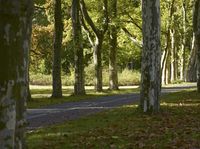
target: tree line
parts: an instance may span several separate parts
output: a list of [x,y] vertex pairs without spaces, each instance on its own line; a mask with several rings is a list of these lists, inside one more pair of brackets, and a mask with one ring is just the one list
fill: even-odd
[[[138,46],[142,48],[141,77],[141,88],[140,107],[145,112],[159,112],[159,103],[161,83],[165,83],[172,82],[178,78],[181,80],[197,80],[197,88],[200,93],[200,65],[199,67],[200,55],[200,0],[191,1],[187,0],[178,1],[172,0],[165,3],[160,3],[160,0],[143,0],[141,5],[139,1],[128,1],[132,4],[142,8],[141,25],[136,19],[139,15],[129,14],[128,12],[119,12],[118,5],[123,6],[123,2],[115,0],[108,1],[106,0],[99,1],[98,7],[102,12],[96,16],[90,13],[87,4],[84,0],[72,0],[69,13],[71,20],[74,53],[73,57],[75,73],[75,78],[74,91],[76,95],[85,94],[84,83],[84,35],[93,50],[93,60],[95,68],[95,87],[96,91],[102,91],[102,60],[103,44],[108,37],[109,55],[110,89],[118,89],[117,78],[117,45],[119,28]],[[1,148],[25,148],[25,135],[24,135],[26,123],[25,114],[28,94],[29,78],[28,72],[29,68],[29,55],[31,44],[31,38],[32,24],[34,21],[33,8],[38,9],[47,9],[34,4],[32,0],[16,1],[7,0],[9,1],[0,0],[0,35],[0,135]],[[53,61],[52,66],[53,86],[52,97],[62,97],[61,68],[61,57],[64,25],[62,12],[63,8],[61,0],[55,0],[53,4],[53,10],[50,9],[49,12],[53,11],[53,16],[49,16],[49,20],[53,20],[54,24],[53,35]],[[120,21],[128,21],[119,17],[121,13],[126,15],[132,26],[136,27],[142,31],[142,40],[140,40],[129,30],[128,26],[120,26]],[[122,7],[125,11],[127,9]]]

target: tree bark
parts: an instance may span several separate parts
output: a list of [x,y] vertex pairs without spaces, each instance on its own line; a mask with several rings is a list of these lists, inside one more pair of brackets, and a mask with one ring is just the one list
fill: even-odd
[[175,36],[174,38],[175,34],[175,30],[174,29],[170,29],[171,39],[171,43],[170,58],[170,83],[173,83],[175,79],[174,75],[174,71],[175,67],[174,69],[175,55],[174,51],[175,49]]
[[190,82],[196,82],[197,80],[197,47],[194,46],[196,46],[196,42],[195,35],[193,35],[193,37],[191,49],[189,62],[187,72],[187,81]]
[[195,48],[197,48],[197,89],[200,94],[200,0],[196,0],[194,6],[193,21],[193,28],[195,36],[196,41],[195,44]]
[[80,20],[80,13],[79,15],[80,9],[80,4],[79,0],[72,0],[72,16],[73,32],[74,50],[75,56],[74,58],[75,62],[75,76],[74,93],[76,95],[84,95],[85,93],[84,75],[84,58],[83,53],[82,38],[82,34]]
[[10,148],[15,149],[13,148],[20,149],[25,148],[24,142],[25,118],[25,112],[27,96],[27,84],[28,86],[27,77],[28,68],[27,66],[29,50],[30,46],[29,46],[31,31],[31,20],[33,4],[32,0],[28,0],[20,1],[18,0],[14,1],[8,0],[6,1],[0,0],[1,5],[0,6],[0,43],[1,41],[0,48],[0,96],[0,143],[2,149]]
[[181,55],[181,59],[180,74],[180,80],[186,81],[186,50],[185,52],[186,48],[186,4],[185,0],[183,0],[182,8],[183,18],[183,33],[182,42]]
[[95,89],[97,92],[101,92],[103,90],[102,86],[103,88],[102,79],[102,57],[101,59],[102,55],[102,51],[103,37],[99,37],[101,36],[97,37],[96,36],[96,41],[94,46],[93,47],[93,56],[95,71]]
[[160,70],[161,62],[160,63],[161,59],[160,38],[160,0],[143,0],[142,5],[143,30],[143,49],[142,54],[141,83],[141,90],[140,105],[144,112],[157,112],[159,111],[160,103],[159,103],[161,84],[161,68]]
[[62,90],[61,73],[61,51],[62,47],[63,29],[62,15],[61,6],[61,0],[55,0],[54,11],[55,29],[54,34],[54,40],[53,57],[53,68],[52,72],[53,80],[53,86],[52,97],[54,98],[58,98],[62,97]]
[[112,0],[111,3],[111,22],[112,20],[109,31],[110,36],[109,34],[110,39],[109,40],[110,44],[109,59],[109,89],[114,90],[118,90],[118,79],[117,62],[117,36],[118,32],[117,29],[117,25],[115,21],[117,17],[117,0]]

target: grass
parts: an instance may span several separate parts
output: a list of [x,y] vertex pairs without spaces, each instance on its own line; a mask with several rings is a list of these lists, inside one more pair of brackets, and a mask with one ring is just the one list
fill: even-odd
[[66,102],[71,102],[85,100],[87,99],[88,100],[96,99],[101,97],[114,95],[121,94],[126,94],[130,93],[139,92],[139,88],[135,87],[136,88],[122,88],[119,90],[113,91],[106,89],[104,89],[104,91],[100,93],[95,92],[91,87],[87,87],[86,89],[86,93],[88,94],[81,96],[73,96],[73,88],[71,87],[64,87],[63,90],[63,95],[65,95],[61,98],[50,98],[52,91],[51,87],[48,87],[48,86],[41,88],[43,87],[40,86],[36,87],[31,87],[32,100],[30,101],[28,101],[28,108],[37,108],[46,106],[51,105],[58,104]]
[[[136,70],[132,71],[132,70],[125,69],[123,70],[118,72],[118,81],[119,85],[123,86],[139,84],[140,82],[140,72]],[[52,83],[52,75],[48,74],[50,75],[38,74],[30,73],[30,84],[33,85],[51,85]],[[85,74],[85,84],[89,86],[95,85],[94,84],[94,76],[95,76],[94,72],[94,68],[93,64],[85,68],[85,72],[88,72],[86,73]],[[74,85],[74,72],[72,71],[71,73],[66,75],[62,75],[62,84],[66,86],[69,86]],[[107,69],[103,69],[103,76],[104,76],[102,81],[103,85],[108,85],[109,83],[109,73]]]
[[136,105],[132,105],[110,110],[77,120],[67,122],[63,124],[37,130],[27,134],[28,138],[27,142],[30,149],[40,148],[41,149],[69,149],[73,148],[82,149],[112,149],[144,148],[148,149],[153,148],[157,149],[182,148],[200,148],[200,94],[193,90],[187,90],[176,93],[172,93],[162,97],[161,107],[161,111],[159,114],[151,115],[144,114],[138,110]]

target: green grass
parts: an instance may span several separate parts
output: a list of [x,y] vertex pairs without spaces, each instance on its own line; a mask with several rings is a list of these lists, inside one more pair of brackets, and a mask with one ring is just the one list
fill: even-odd
[[160,114],[152,115],[143,114],[138,110],[136,105],[127,106],[107,111],[77,120],[67,122],[63,124],[37,130],[27,134],[28,138],[27,142],[30,149],[40,148],[41,149],[69,149],[73,148],[82,149],[108,149],[112,148],[117,149],[140,148],[144,148],[148,149],[153,148],[157,149],[182,148],[200,148],[200,94],[193,90],[188,90],[170,94],[162,97],[161,110]]
[[63,94],[65,95],[61,98],[50,98],[52,91],[50,88],[47,88],[41,89],[39,86],[38,89],[31,89],[32,99],[31,101],[28,101],[28,108],[37,108],[50,105],[58,104],[66,102],[71,102],[84,100],[89,99],[96,99],[100,97],[115,95],[120,94],[125,94],[130,93],[139,92],[139,88],[135,88],[129,89],[131,88],[125,88],[118,90],[114,91],[108,90],[104,90],[103,92],[99,93],[96,92],[92,89],[87,89],[86,92],[88,94],[81,96],[73,96],[73,89],[69,88],[67,88],[63,89]]

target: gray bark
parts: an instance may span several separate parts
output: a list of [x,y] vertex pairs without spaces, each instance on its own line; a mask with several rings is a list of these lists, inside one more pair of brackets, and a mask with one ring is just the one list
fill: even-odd
[[197,48],[194,46],[196,46],[196,42],[195,35],[193,35],[193,37],[191,49],[189,62],[187,72],[187,81],[190,82],[196,82],[197,80]]
[[196,0],[195,3],[194,7],[193,20],[193,28],[195,36],[196,41],[195,43],[195,47],[197,50],[197,88],[199,93],[200,91],[200,0]]
[[54,29],[55,27],[54,36],[54,40],[53,57],[53,68],[52,72],[53,80],[53,86],[52,97],[54,98],[58,98],[62,97],[62,90],[61,73],[61,51],[62,47],[63,29],[62,15],[61,6],[61,0],[55,0],[54,13],[55,24]]
[[117,27],[118,29],[116,22],[113,20],[116,20],[117,16],[117,0],[112,0],[111,3],[111,24],[109,30],[109,34],[110,39],[109,40],[110,44],[109,59],[109,89],[114,90],[118,90],[118,79],[117,62],[117,33],[118,35]]
[[0,43],[1,41],[0,48],[0,96],[0,144],[2,149],[13,148],[20,149],[25,148],[24,144],[24,140],[25,118],[25,112],[27,96],[27,84],[28,86],[27,77],[28,68],[27,66],[29,50],[30,46],[31,24],[31,18],[33,5],[32,0],[28,0],[20,1],[18,0],[14,1],[8,0],[6,1],[0,0],[1,5],[0,6]]
[[24,82],[19,83],[19,88],[21,87],[21,97],[18,98],[21,100],[17,100],[16,105],[16,111],[17,115],[16,120],[15,142],[15,148],[17,149],[26,148],[25,140],[25,136],[24,131],[25,133],[27,123],[26,122],[25,111],[26,113],[26,103],[29,98],[30,98],[29,79],[29,54],[31,43],[32,25],[33,6],[33,1],[29,0],[25,0],[27,1],[24,4],[25,9],[26,7],[23,17],[24,18],[21,22],[23,30],[22,29],[23,41],[24,39],[22,47],[24,51],[24,68],[26,68],[24,71],[24,75],[21,75],[22,78],[25,78],[25,82],[24,86],[26,87],[22,87],[21,86]]
[[142,7],[143,29],[143,49],[142,54],[141,83],[141,90],[140,105],[144,112],[158,112],[159,110],[160,105],[159,100],[160,96],[161,80],[161,67],[160,69],[161,63],[161,58],[160,37],[160,1],[158,0],[143,0],[142,3]]
[[74,48],[75,58],[74,56],[75,64],[75,76],[74,93],[76,95],[84,95],[85,93],[84,76],[84,58],[83,53],[82,38],[82,34],[80,20],[80,13],[79,15],[80,7],[79,3],[80,4],[79,0],[72,0],[72,15],[73,33]]

